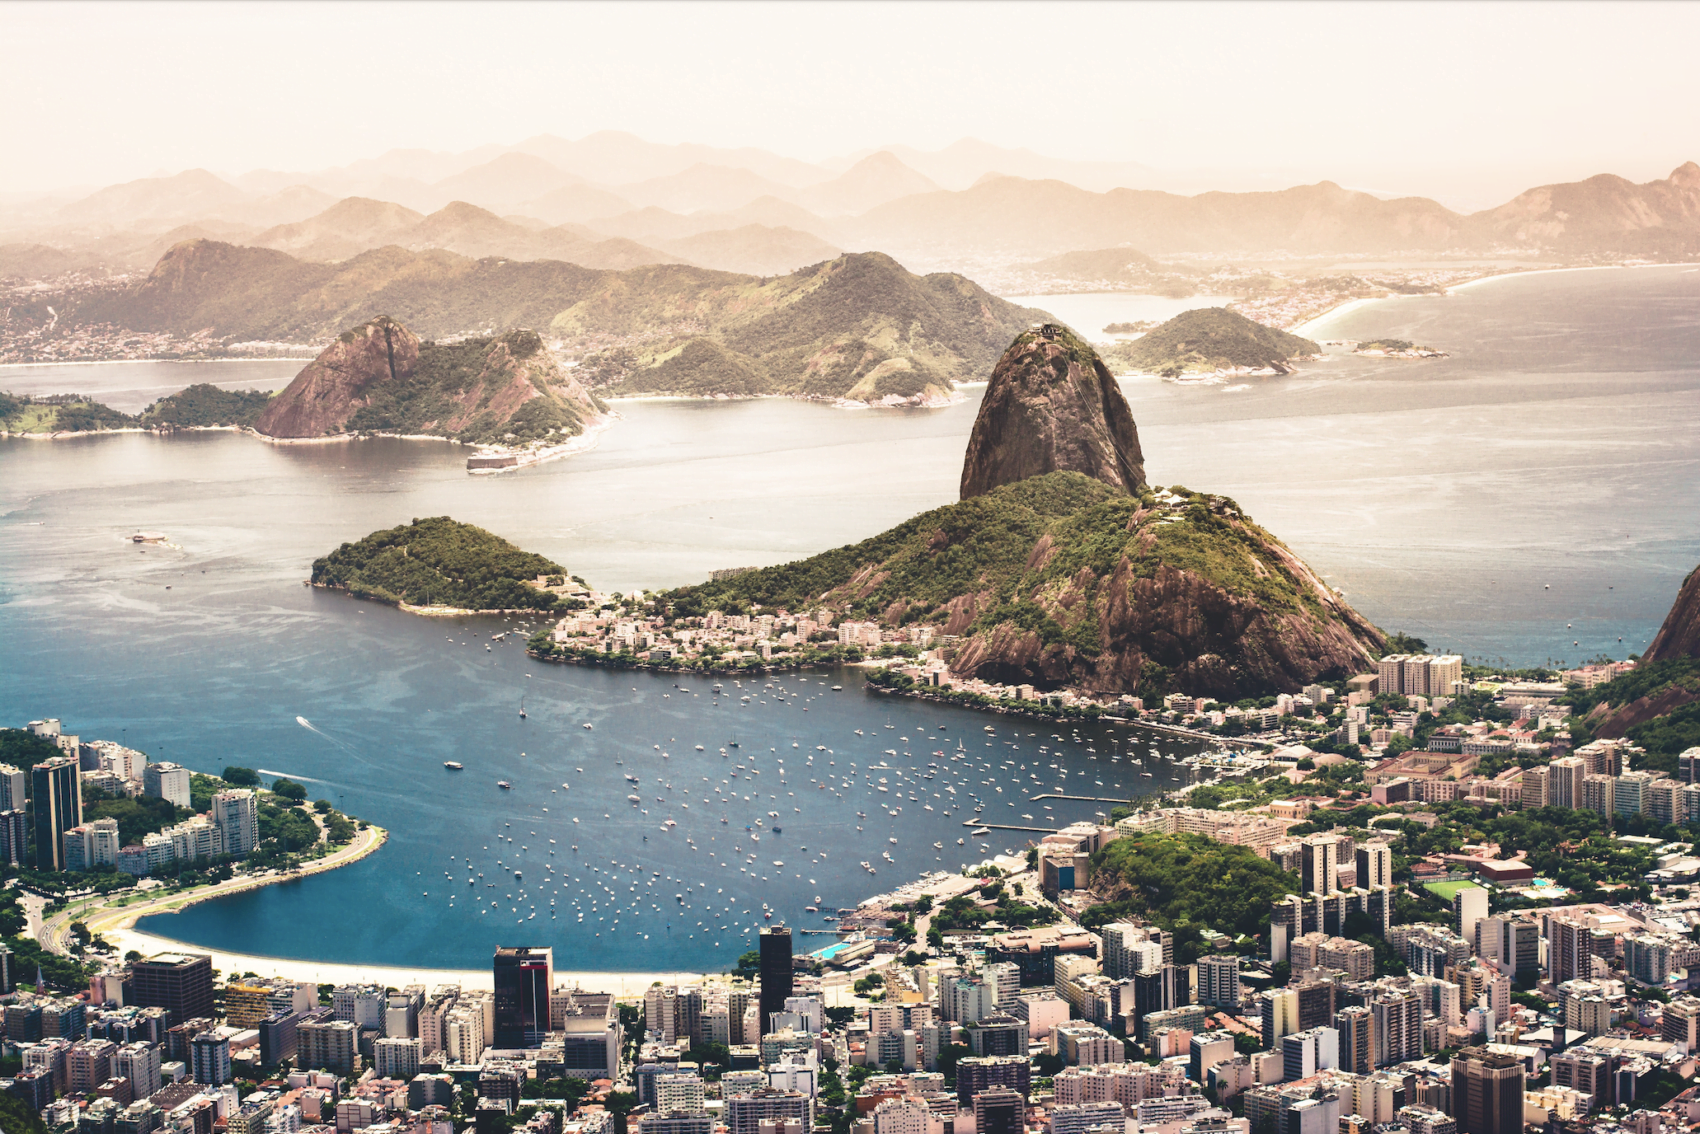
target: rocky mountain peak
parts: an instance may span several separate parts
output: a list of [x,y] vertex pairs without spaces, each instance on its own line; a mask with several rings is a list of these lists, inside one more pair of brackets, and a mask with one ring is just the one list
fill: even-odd
[[1700,567],[1687,576],[1670,611],[1642,660],[1648,663],[1683,657],[1700,657]]
[[256,431],[269,437],[308,438],[339,432],[350,415],[367,401],[370,388],[410,377],[418,364],[421,341],[408,328],[387,316],[380,316],[344,332],[293,380],[256,421]]
[[1018,335],[994,368],[969,442],[961,480],[961,499],[983,495],[997,487],[1056,471],[1075,471],[1130,494],[1145,485],[1143,456],[1133,415],[1115,380],[1094,349],[1066,327],[1046,323]]

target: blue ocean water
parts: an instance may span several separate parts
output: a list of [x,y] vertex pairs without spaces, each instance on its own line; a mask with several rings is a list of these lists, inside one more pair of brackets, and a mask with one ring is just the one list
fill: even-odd
[[[774,563],[853,541],[953,498],[977,394],[941,411],[849,412],[790,402],[632,402],[594,451],[509,476],[469,478],[455,446],[395,440],[279,448],[227,433],[0,442],[0,720],[13,724],[44,715],[203,770],[238,763],[305,778],[310,789],[395,832],[384,851],[350,868],[150,920],[145,929],[211,947],[334,961],[481,967],[499,939],[552,942],[583,969],[709,968],[735,959],[767,906],[794,925],[924,871],[1021,844],[1015,831],[969,840],[965,796],[1018,826],[1085,817],[1109,804],[1030,799],[1041,788],[1117,797],[1174,782],[1144,735],[1067,731],[866,694],[850,673],[787,677],[715,698],[707,682],[532,663],[487,620],[430,621],[303,588],[313,557],[376,528],[439,513],[485,525],[611,591],[675,585],[724,567]],[[1527,663],[1641,649],[1700,554],[1700,272],[1661,268],[1532,276],[1349,311],[1323,335],[1409,338],[1452,352],[1433,362],[1337,357],[1235,390],[1126,380],[1153,481],[1227,493],[1320,570],[1376,623],[1470,655]],[[170,545],[138,547],[124,538],[136,528],[167,532]]]

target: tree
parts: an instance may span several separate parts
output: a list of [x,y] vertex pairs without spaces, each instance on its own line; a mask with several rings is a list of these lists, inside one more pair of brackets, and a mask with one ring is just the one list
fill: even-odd
[[256,770],[249,768],[237,766],[226,766],[220,777],[228,784],[241,787],[256,787],[260,785],[260,777]]
[[279,777],[273,784],[271,789],[273,793],[299,803],[305,801],[307,796],[307,790],[302,784],[289,779]]
[[971,1050],[968,1046],[959,1044],[947,1044],[940,1047],[937,1059],[937,1069],[944,1076],[947,1083],[954,1084],[956,1073],[957,1064],[960,1059],[971,1054]]

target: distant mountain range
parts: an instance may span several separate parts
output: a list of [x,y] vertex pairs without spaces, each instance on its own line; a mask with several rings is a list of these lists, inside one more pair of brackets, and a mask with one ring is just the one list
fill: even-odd
[[186,333],[206,329],[226,341],[324,342],[377,316],[388,316],[423,340],[531,328],[593,351],[575,374],[600,392],[717,395],[781,394],[866,401],[939,399],[949,395],[952,382],[983,376],[1007,341],[1045,313],[1011,305],[956,274],[914,275],[881,253],[843,255],[791,274],[762,278],[679,264],[654,264],[622,270],[600,270],[562,261],[464,257],[441,249],[410,250],[392,244],[334,264],[299,260],[279,251],[197,239],[170,249],[144,282],[121,292],[99,292],[82,301],[66,319],[151,331]]
[[[405,150],[315,174],[251,173],[228,181],[201,169],[111,186],[76,201],[15,208],[0,224],[0,275],[33,276],[50,269],[147,267],[176,239],[207,237],[282,250],[304,259],[343,260],[386,244],[525,259],[564,259],[596,268],[670,262],[760,274],[781,274],[849,250],[882,250],[913,266],[1015,265],[1077,251],[1119,249],[1166,257],[1364,254],[1390,258],[1492,253],[1584,258],[1636,256],[1672,258],[1700,255],[1700,166],[1688,162],[1663,180],[1637,184],[1609,175],[1528,190],[1499,207],[1465,216],[1424,197],[1387,199],[1324,182],[1269,192],[1176,194],[1144,187],[1151,172],[1133,164],[1065,162],[967,140],[933,153],[894,147],[816,165],[761,151],[658,145],[614,132],[575,141],[546,137],[454,155]],[[1124,273],[1131,287],[1156,266]]]

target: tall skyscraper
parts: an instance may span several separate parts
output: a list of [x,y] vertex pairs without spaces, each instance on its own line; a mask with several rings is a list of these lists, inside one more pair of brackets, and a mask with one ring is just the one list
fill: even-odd
[[26,774],[18,767],[0,763],[0,811],[23,810],[26,804],[27,786]]
[[772,1014],[784,1011],[785,1002],[793,993],[793,943],[791,929],[783,926],[771,926],[761,930],[759,941],[760,1025],[764,1035],[769,1031]]
[[78,759],[70,756],[59,756],[33,766],[32,787],[35,825],[36,869],[43,871],[61,871],[66,869],[63,835],[67,830],[82,825],[82,812]]
[[1452,1114],[1460,1134],[1522,1134],[1525,1081],[1523,1063],[1516,1056],[1491,1052],[1481,1046],[1460,1049],[1453,1057],[1451,1065]]
[[517,1048],[539,1046],[550,1029],[550,994],[552,983],[552,949],[531,947],[499,947],[494,955],[493,966],[495,1014],[494,1029],[494,1046],[498,1048]]
[[21,865],[26,861],[29,836],[28,813],[23,809],[0,810],[0,862],[13,866]]

